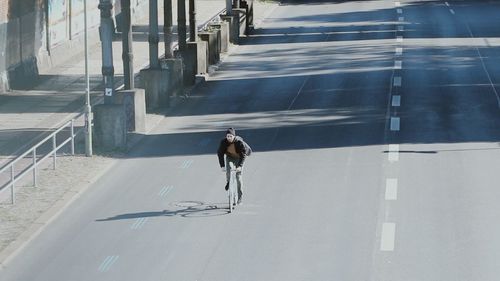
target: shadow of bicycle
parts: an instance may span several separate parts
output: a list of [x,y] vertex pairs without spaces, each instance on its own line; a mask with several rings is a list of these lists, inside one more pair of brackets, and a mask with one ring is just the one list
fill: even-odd
[[175,208],[169,210],[165,210],[153,212],[143,212],[122,214],[107,218],[103,219],[97,219],[96,221],[100,222],[122,220],[143,218],[160,217],[174,217],[178,216],[188,218],[212,217],[224,215],[229,214],[228,203],[206,203],[199,201],[180,201],[169,204]]

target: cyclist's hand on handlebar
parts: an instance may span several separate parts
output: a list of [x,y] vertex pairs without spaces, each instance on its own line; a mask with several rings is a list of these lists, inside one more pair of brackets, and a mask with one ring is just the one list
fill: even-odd
[[242,171],[242,167],[237,167],[236,170],[236,172],[241,172]]

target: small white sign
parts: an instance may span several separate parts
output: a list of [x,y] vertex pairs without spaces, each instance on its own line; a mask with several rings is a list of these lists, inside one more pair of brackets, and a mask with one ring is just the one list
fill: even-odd
[[105,95],[108,96],[112,96],[112,94],[113,90],[110,88],[106,88],[105,91]]

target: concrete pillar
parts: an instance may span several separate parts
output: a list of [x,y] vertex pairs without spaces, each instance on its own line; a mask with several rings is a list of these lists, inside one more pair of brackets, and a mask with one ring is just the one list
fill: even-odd
[[241,2],[241,8],[245,9],[245,28],[244,33],[245,35],[249,35],[252,30],[254,29],[253,14],[253,0],[247,0]]
[[224,21],[223,22],[213,23],[209,25],[216,29],[220,30],[220,52],[223,53],[228,51],[229,45],[229,26],[228,22]]
[[112,43],[114,31],[114,26],[113,21],[111,17],[111,13],[112,7],[111,0],[100,0],[98,7],[100,11],[101,20],[99,30],[100,34],[100,38],[102,45],[102,74],[104,78],[105,93],[104,100],[105,104],[113,104],[114,82],[114,73]]
[[148,38],[149,46],[150,68],[155,69],[160,69],[159,59],[159,55],[158,46],[159,41],[158,18],[158,4],[157,0],[149,0],[149,34]]
[[190,42],[194,42],[196,41],[198,37],[197,35],[198,31],[197,28],[196,13],[196,9],[195,0],[189,0],[189,8],[190,34]]
[[145,100],[147,110],[155,109],[156,108],[167,107],[169,104],[169,98],[167,94],[168,73],[160,68],[156,69],[148,68],[150,69],[142,69],[140,72],[141,84],[141,88],[145,89],[146,96]]
[[228,23],[229,29],[229,41],[234,44],[239,44],[240,27],[239,22],[239,16],[237,12],[236,15],[222,15],[220,16],[222,20]]
[[238,42],[239,40],[239,36],[246,34],[246,10],[241,8],[237,8],[233,9],[233,15],[236,16],[237,20],[238,36]]
[[124,151],[127,147],[127,138],[126,119],[124,107],[122,105],[110,104],[101,104],[93,107],[94,117],[93,135],[95,148],[101,151]]
[[124,74],[124,85],[125,89],[129,90],[134,88],[134,80],[133,57],[133,46],[131,18],[130,7],[130,0],[121,0],[121,5],[123,21],[122,32],[122,54]]
[[186,42],[186,17],[185,0],[178,0],[178,38],[179,50],[181,54],[185,51],[187,47]]
[[149,0],[149,50],[150,64],[148,69],[144,69],[140,71],[141,85],[145,90],[146,98],[145,96],[146,106],[148,110],[156,108],[168,106],[169,100],[166,92],[167,86],[167,73],[161,69],[158,51],[159,36],[158,29],[158,4],[157,0]]
[[146,133],[146,115],[145,92],[143,89],[134,89],[132,90],[127,90],[117,91],[115,95],[115,104],[119,104],[123,105],[125,112],[126,121],[126,125],[127,131],[131,132]]
[[227,0],[225,1],[226,7],[226,13],[227,15],[231,15],[232,11],[232,0]]
[[174,57],[173,46],[174,41],[173,34],[173,25],[172,4],[172,0],[164,0],[164,30],[165,42],[164,40],[165,48],[165,58],[169,59]]
[[183,63],[182,59],[164,59],[160,61],[162,70],[166,72],[166,80],[167,84],[166,89],[166,94],[169,100],[169,106],[171,106],[171,102],[175,97],[180,96],[184,94],[184,74]]
[[199,38],[203,41],[207,42],[208,64],[216,64],[220,59],[220,30],[216,29],[213,30],[200,32],[199,34]]
[[188,42],[186,50],[183,55],[184,62],[185,66],[184,79],[185,85],[193,85],[195,82],[195,76],[198,74],[208,73],[208,69],[207,56],[208,58],[207,49],[207,42],[203,41],[197,41],[195,42]]

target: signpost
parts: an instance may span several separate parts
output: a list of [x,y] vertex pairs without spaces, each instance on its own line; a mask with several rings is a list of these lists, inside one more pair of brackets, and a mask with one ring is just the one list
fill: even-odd
[[87,4],[87,0],[84,0],[84,37],[85,59],[85,68],[86,90],[86,96],[85,119],[85,152],[88,157],[93,156],[92,145],[92,112],[90,100],[90,83],[88,61],[89,61],[88,54],[88,29]]

